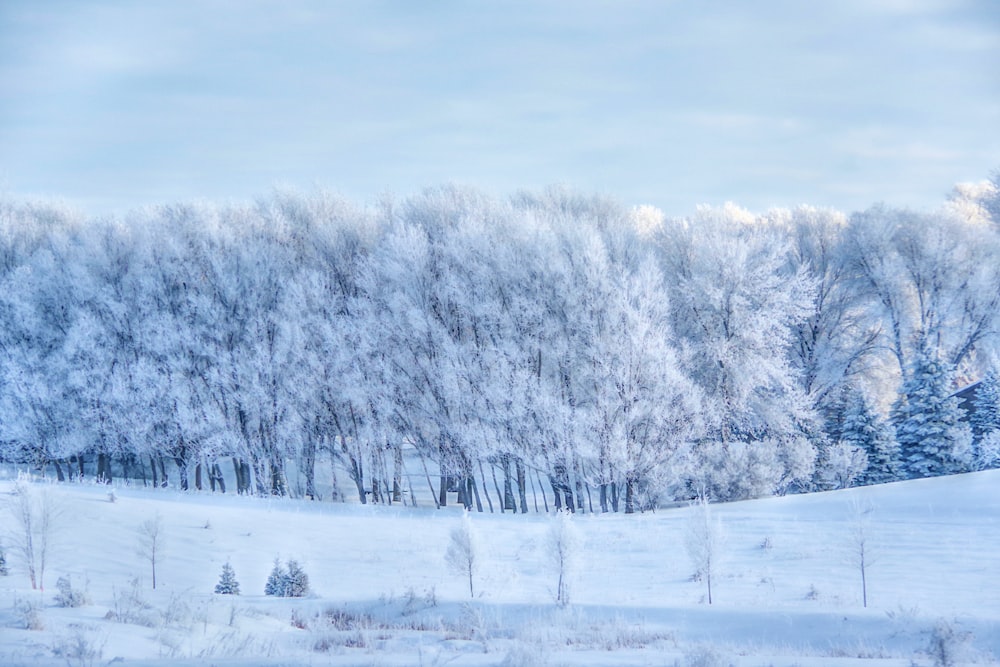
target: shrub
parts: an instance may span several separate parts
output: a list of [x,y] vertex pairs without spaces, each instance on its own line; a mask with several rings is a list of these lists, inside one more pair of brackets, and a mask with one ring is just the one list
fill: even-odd
[[89,599],[85,591],[73,588],[70,577],[60,577],[57,581],[56,585],[58,592],[55,597],[55,602],[59,607],[70,608],[80,607],[89,604]]

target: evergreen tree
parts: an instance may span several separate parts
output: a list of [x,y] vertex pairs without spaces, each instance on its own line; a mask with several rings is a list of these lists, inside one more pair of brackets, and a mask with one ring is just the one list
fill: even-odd
[[897,440],[899,444],[902,472],[909,479],[962,472],[967,469],[971,458],[971,432],[967,423],[961,422],[958,401],[950,392],[950,373],[943,363],[932,353],[923,350],[915,359],[893,410]]
[[234,570],[228,561],[223,566],[219,582],[216,586],[214,592],[218,594],[233,595],[240,595],[240,589],[239,584],[236,579]]
[[289,560],[285,584],[285,590],[284,595],[287,597],[303,597],[309,594],[310,590],[308,576],[301,567],[298,562],[294,560]]
[[843,415],[840,433],[841,441],[866,452],[868,459],[868,468],[860,475],[859,482],[864,485],[890,482],[900,478],[899,446],[891,427],[879,414],[865,394],[855,389],[847,400]]
[[287,589],[289,574],[282,564],[276,557],[273,568],[267,579],[265,586],[265,595],[281,597],[285,597]]
[[995,370],[990,370],[980,383],[973,402],[973,410],[969,420],[977,443],[985,436],[993,431],[1000,430],[1000,377]]

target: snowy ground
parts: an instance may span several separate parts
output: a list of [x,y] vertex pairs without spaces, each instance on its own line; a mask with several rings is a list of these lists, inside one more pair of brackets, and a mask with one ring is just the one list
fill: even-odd
[[[0,665],[445,665],[674,665],[698,667],[769,665],[932,665],[928,649],[936,625],[946,629],[962,663],[991,664],[1000,653],[1000,471],[826,493],[760,500],[712,507],[723,531],[712,606],[705,603],[705,582],[694,581],[684,539],[690,508],[637,515],[582,515],[573,518],[583,537],[582,560],[572,586],[572,604],[562,610],[552,602],[556,582],[545,545],[552,519],[539,515],[474,515],[473,522],[484,543],[485,564],[470,601],[467,581],[449,572],[444,559],[450,532],[460,521],[460,510],[366,506],[116,487],[112,503],[106,486],[33,484],[34,493],[46,493],[60,512],[45,575],[46,592],[32,591],[23,568],[9,551],[16,524],[8,512],[0,513],[0,529],[13,571],[0,579]],[[314,595],[300,600],[265,597],[262,589],[275,557],[299,560],[310,577]],[[152,591],[149,562],[138,553],[140,525],[160,512],[165,546],[157,567],[158,588]],[[852,561],[859,510],[868,509],[868,608],[862,607],[860,571]],[[54,601],[56,579],[67,574],[91,601],[80,608],[60,608]],[[224,562],[232,563],[244,593],[238,597],[212,594]],[[0,502],[10,503],[14,482],[0,479]],[[32,606],[41,629],[24,629]]]

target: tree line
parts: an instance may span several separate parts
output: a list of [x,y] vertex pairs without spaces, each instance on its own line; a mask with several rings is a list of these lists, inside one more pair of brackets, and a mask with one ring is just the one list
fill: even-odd
[[[277,192],[249,205],[181,204],[136,210],[114,218],[87,218],[50,202],[0,202],[0,457],[53,473],[58,479],[127,477],[162,486],[176,473],[179,485],[224,490],[227,475],[243,494],[317,496],[317,475],[346,476],[361,502],[404,501],[404,476],[424,478],[441,505],[452,491],[468,507],[528,512],[527,489],[544,482],[556,508],[630,512],[663,500],[708,496],[720,500],[962,471],[997,464],[995,364],[1000,320],[1000,245],[995,184],[957,190],[933,213],[878,206],[850,215],[807,207],[754,214],[729,204],[670,220],[651,207],[629,208],[604,198],[555,189],[500,198],[453,185],[363,208],[330,194]],[[984,377],[983,409],[970,426],[951,395],[957,386]],[[411,451],[421,468],[403,471]]]

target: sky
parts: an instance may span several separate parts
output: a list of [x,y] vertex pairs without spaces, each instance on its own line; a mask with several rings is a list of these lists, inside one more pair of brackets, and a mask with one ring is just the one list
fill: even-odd
[[1000,165],[1000,6],[995,0],[842,0],[818,3],[795,0],[534,0],[530,1],[278,0],[4,0],[0,5],[0,196],[57,198],[92,214],[118,213],[136,206],[193,200],[244,201],[267,195],[275,187],[331,190],[358,202],[405,196],[446,183],[467,184],[499,195],[556,184],[612,197],[628,205],[653,204],[671,215],[687,215],[699,204],[737,203],[752,210],[807,204],[854,212],[878,202],[926,210],[940,204],[955,183],[982,180]]

